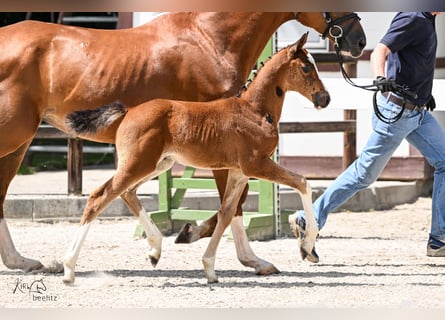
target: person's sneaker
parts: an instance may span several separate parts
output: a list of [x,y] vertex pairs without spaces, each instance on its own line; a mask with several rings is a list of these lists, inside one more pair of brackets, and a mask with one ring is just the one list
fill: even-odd
[[445,257],[445,242],[443,242],[435,238],[430,236],[428,241],[427,248],[427,256],[432,257]]
[[[305,230],[306,224],[304,219],[302,218],[296,217],[295,219],[295,215],[289,215],[289,220],[290,228],[294,235],[299,241],[298,240],[298,245],[300,248],[300,252],[303,258],[303,252],[301,248],[302,242],[304,238],[305,234]],[[318,263],[319,261],[319,257],[317,253],[316,254],[315,246],[314,246],[311,253],[307,254],[306,258],[311,262],[314,263]]]

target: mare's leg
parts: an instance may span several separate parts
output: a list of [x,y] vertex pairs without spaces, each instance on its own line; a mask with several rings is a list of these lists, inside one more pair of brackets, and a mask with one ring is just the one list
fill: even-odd
[[302,241],[301,252],[303,259],[310,253],[311,253],[318,233],[318,227],[316,223],[315,217],[312,204],[312,191],[306,179],[302,176],[292,172],[282,167],[269,158],[265,158],[261,159],[257,159],[254,163],[251,162],[242,168],[244,173],[248,176],[266,180],[280,184],[283,184],[293,188],[298,192],[302,200],[303,207],[305,211],[306,221],[306,232],[305,237]]
[[[92,192],[87,202],[79,227],[72,244],[68,249],[65,255],[64,262],[64,269],[65,273],[63,279],[64,283],[70,283],[74,282],[75,276],[75,267],[81,248],[92,222],[104,209],[111,201],[142,180],[156,170],[158,158],[155,150],[150,157],[143,152],[137,152],[137,146],[127,146],[124,150],[118,149],[118,153],[119,161],[117,170],[115,175],[103,185]],[[159,260],[161,251],[160,248],[155,248],[155,253],[151,259]],[[130,199],[131,206],[134,206],[134,199]],[[146,224],[146,220],[142,218],[141,222]],[[133,208],[138,208],[138,204]],[[162,241],[158,241],[159,245]],[[159,231],[159,236],[162,236]]]
[[162,234],[144,209],[136,193],[139,186],[143,183],[159,175],[173,166],[174,162],[172,158],[168,157],[160,161],[155,171],[135,185],[123,193],[121,196],[125,203],[139,220],[147,236],[147,240],[150,246],[149,257],[152,266],[155,267],[159,260],[161,254],[162,244]]
[[[41,119],[36,101],[42,101],[39,97],[32,95],[39,90],[39,84],[37,80],[30,88],[28,82],[15,72],[21,72],[22,68],[15,68],[5,63],[3,63],[0,76],[0,254],[5,265],[11,269],[21,269],[25,271],[35,270],[42,268],[42,264],[38,261],[22,257],[16,250],[4,218],[4,213],[3,208],[9,185],[16,174],[19,168],[27,149],[35,135]],[[31,70],[27,75],[27,80],[31,79],[34,74]]]
[[4,216],[4,203],[8,188],[18,169],[22,161],[26,151],[34,136],[41,121],[34,99],[29,96],[38,86],[38,83],[32,90],[24,85],[20,85],[15,79],[5,75],[1,80],[0,99],[0,253],[3,262],[9,269],[21,269],[25,271],[40,269],[42,266],[40,262],[22,257],[16,250],[9,232]]
[[219,242],[225,230],[231,222],[234,216],[243,191],[247,183],[248,179],[240,170],[230,170],[229,173],[227,184],[220,210],[218,212],[218,220],[215,229],[202,259],[206,276],[209,283],[213,283],[218,282],[214,267],[216,252]]
[[[212,217],[204,221],[198,226],[192,226],[192,224],[188,223],[182,228],[178,234],[177,238],[175,239],[175,243],[191,243],[205,237],[211,237],[217,223],[218,215],[216,212]],[[217,187],[220,199],[223,199],[226,186],[227,182],[228,170],[213,170],[213,173]],[[248,191],[248,185],[246,185],[241,198],[239,202],[237,207],[235,216],[242,216],[242,206],[245,201],[247,197]]]
[[15,175],[25,154],[30,142],[27,142],[14,152],[0,158],[0,255],[5,266],[11,269],[20,269],[27,271],[39,269],[43,267],[41,263],[38,261],[26,258],[22,256],[17,252],[9,232],[7,224],[4,218],[4,203],[8,187]]

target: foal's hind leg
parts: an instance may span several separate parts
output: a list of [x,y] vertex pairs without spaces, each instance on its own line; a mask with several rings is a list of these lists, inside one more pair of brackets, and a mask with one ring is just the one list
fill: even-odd
[[122,194],[121,197],[133,213],[139,220],[147,236],[147,240],[151,249],[150,248],[149,257],[150,261],[153,267],[155,267],[159,260],[161,254],[162,244],[162,234],[145,211],[140,201],[137,196],[136,191],[141,184],[159,175],[173,166],[174,161],[171,157],[167,157],[159,162],[155,171]]
[[[65,273],[63,279],[64,283],[70,283],[74,282],[75,274],[75,266],[83,243],[89,230],[91,224],[94,220],[104,209],[111,201],[136,184],[155,170],[157,164],[151,164],[140,160],[145,158],[136,152],[133,157],[124,159],[125,155],[131,154],[133,150],[127,150],[126,154],[119,153],[119,162],[116,174],[104,184],[92,192],[88,200],[81,220],[79,229],[72,244],[68,249],[65,255],[64,262],[64,269]],[[159,260],[160,254],[159,248],[156,255],[152,258]]]
[[72,243],[69,247],[65,254],[63,263],[64,267],[64,273],[63,282],[68,283],[74,282],[75,274],[75,267],[81,248],[89,230],[91,224],[94,220],[104,209],[109,203],[123,192],[132,184],[126,186],[118,181],[120,180],[119,172],[104,184],[92,192],[89,197],[84,211],[81,220],[79,229],[77,231]]
[[16,250],[10,235],[6,221],[4,218],[3,208],[7,190],[12,179],[14,178],[30,142],[26,142],[20,148],[4,157],[0,158],[0,255],[5,266],[11,269],[21,269],[25,271],[29,271],[43,268],[41,263],[38,261],[26,258],[20,255]]

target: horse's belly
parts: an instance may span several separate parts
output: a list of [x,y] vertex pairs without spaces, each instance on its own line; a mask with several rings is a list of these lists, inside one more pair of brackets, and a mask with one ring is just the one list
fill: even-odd
[[238,167],[238,163],[229,159],[224,155],[220,156],[214,153],[203,150],[203,152],[186,153],[184,152],[176,152],[172,155],[175,160],[183,165],[197,168],[208,169],[215,169],[213,170],[222,169],[226,169]]

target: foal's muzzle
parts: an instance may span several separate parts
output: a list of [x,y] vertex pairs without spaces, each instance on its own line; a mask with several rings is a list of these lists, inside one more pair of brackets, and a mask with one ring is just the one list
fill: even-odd
[[327,107],[330,102],[330,96],[328,91],[324,90],[317,92],[312,96],[312,100],[314,105],[317,109]]

